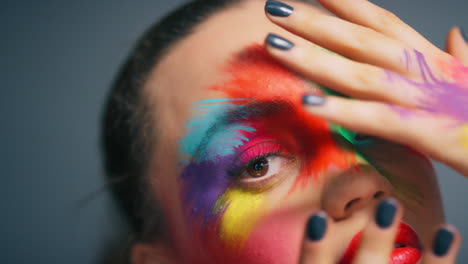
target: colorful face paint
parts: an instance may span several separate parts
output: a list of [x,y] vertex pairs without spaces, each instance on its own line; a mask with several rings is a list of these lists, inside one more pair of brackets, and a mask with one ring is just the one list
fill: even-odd
[[[317,142],[314,144],[310,143],[301,149],[294,149],[295,153],[306,156],[306,160],[313,160],[312,164],[302,167],[303,172],[297,179],[294,189],[298,186],[305,187],[312,175],[316,176],[332,165],[339,167],[343,167],[356,160],[354,155],[342,155],[343,151],[335,143],[327,123],[323,120],[312,116],[304,110],[299,95],[304,94],[309,88],[304,80],[294,75],[271,58],[260,45],[255,45],[238,55],[236,60],[229,63],[225,70],[233,78],[225,84],[210,88],[223,92],[231,98],[237,98],[241,97],[254,98],[258,101],[267,101],[282,100],[288,102],[291,107],[290,114],[282,120],[280,116],[269,124],[262,125],[270,130],[278,128],[278,124],[292,124],[287,131],[302,131],[303,135],[294,135],[294,140],[299,143],[310,142]],[[280,135],[281,131],[268,131],[278,137],[292,137],[286,133]],[[312,135],[311,131],[316,133],[314,139]],[[295,122],[289,122],[292,118]]]
[[192,120],[187,123],[188,134],[180,141],[180,151],[184,157],[181,163],[184,167],[181,177],[183,184],[183,202],[189,210],[188,214],[193,223],[199,223],[203,226],[211,226],[210,230],[202,230],[202,236],[209,237],[214,232],[230,247],[237,248],[243,244],[257,221],[262,215],[264,204],[264,189],[268,189],[275,181],[265,186],[255,188],[254,190],[240,186],[236,167],[241,167],[249,158],[239,159],[239,156],[249,157],[244,152],[249,151],[256,153],[262,150],[254,150],[266,141],[278,142],[282,147],[280,155],[290,154],[303,159],[292,190],[304,188],[310,181],[331,166],[343,168],[356,161],[353,151],[345,151],[337,145],[326,122],[305,112],[299,98],[308,88],[304,81],[296,77],[272,60],[260,45],[254,45],[234,58],[224,70],[230,77],[226,83],[209,88],[223,92],[227,98],[200,101],[195,104]]
[[[414,81],[400,75],[387,71],[388,76],[390,81],[396,81],[401,80],[421,91],[422,95],[417,100],[417,107],[425,112],[437,115],[443,115],[453,120],[458,127],[468,123],[468,67],[464,67],[459,61],[454,60],[449,62],[440,60],[436,61],[438,67],[445,77],[447,77],[451,80],[445,80],[440,77],[436,77],[422,53],[414,50],[414,60],[408,51],[405,51],[405,59],[407,67],[418,67],[422,81],[420,82]],[[411,112],[400,108],[393,108],[403,116],[407,115]],[[463,135],[463,129],[460,129],[460,134]]]
[[254,45],[239,54],[222,69],[228,76],[228,80],[221,85],[214,85],[208,89],[222,92],[226,98],[205,100],[195,103],[193,117],[187,124],[187,134],[180,142],[180,151],[183,155],[181,180],[184,206],[193,228],[198,231],[204,241],[210,241],[215,248],[239,249],[248,244],[250,234],[254,231],[259,220],[266,215],[268,206],[265,196],[270,188],[280,182],[280,176],[274,177],[272,181],[264,182],[253,187],[244,184],[240,175],[246,164],[255,157],[271,154],[284,157],[298,157],[294,161],[279,169],[278,175],[286,174],[294,179],[289,193],[300,191],[331,167],[342,169],[347,168],[359,161],[369,160],[354,149],[356,133],[330,125],[322,119],[311,115],[303,108],[300,96],[310,89],[306,82],[292,74],[272,59],[261,45]]

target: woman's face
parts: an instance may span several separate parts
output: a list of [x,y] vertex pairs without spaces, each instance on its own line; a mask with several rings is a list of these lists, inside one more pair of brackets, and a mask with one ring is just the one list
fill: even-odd
[[434,226],[443,221],[440,197],[432,166],[423,156],[403,146],[358,134],[330,124],[305,112],[300,101],[305,92],[322,93],[321,87],[290,72],[267,56],[261,44],[269,32],[278,33],[296,42],[305,41],[270,23],[263,14],[264,1],[248,1],[242,5],[219,13],[197,28],[195,32],[175,46],[154,70],[146,85],[149,98],[154,102],[154,115],[157,126],[157,144],[150,172],[152,188],[163,208],[174,247],[182,263],[297,263],[301,248],[305,224],[310,215],[323,209],[335,223],[332,232],[337,263],[343,257],[352,239],[372,219],[375,203],[383,197],[392,196],[397,198],[405,208],[404,222],[415,230],[424,246]]

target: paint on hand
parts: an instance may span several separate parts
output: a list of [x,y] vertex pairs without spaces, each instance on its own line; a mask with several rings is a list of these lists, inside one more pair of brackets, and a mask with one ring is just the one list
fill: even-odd
[[[450,63],[439,61],[438,65],[444,73],[453,79],[449,81],[436,77],[423,54],[418,51],[414,50],[415,62],[411,57],[408,51],[405,51],[405,59],[407,62],[407,68],[410,65],[417,65],[422,82],[415,81],[390,71],[386,71],[388,79],[390,82],[403,81],[421,91],[422,95],[417,101],[417,107],[425,112],[438,115],[444,115],[455,120],[458,124],[468,122],[468,68],[463,66],[459,63],[454,62]],[[413,111],[400,108],[394,108],[403,116],[407,115]]]
[[461,127],[460,137],[460,141],[461,145],[465,148],[468,149],[468,125],[465,125]]
[[454,60],[448,61],[439,60],[435,62],[438,64],[439,68],[445,75],[450,77],[455,83],[459,83],[460,84],[466,88],[468,88],[468,67],[464,66],[462,62],[454,58],[452,59]]

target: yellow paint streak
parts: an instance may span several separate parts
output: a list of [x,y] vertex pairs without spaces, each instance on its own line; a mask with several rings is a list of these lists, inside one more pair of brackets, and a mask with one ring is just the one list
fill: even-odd
[[226,191],[218,200],[215,206],[215,213],[225,211],[221,218],[221,224],[219,234],[221,240],[225,241],[228,246],[235,248],[241,248],[246,241],[255,224],[263,212],[262,207],[264,200],[263,195],[265,194],[248,192],[239,188],[235,188]]
[[464,148],[468,149],[468,125],[465,125],[461,127],[461,134],[460,136],[461,144]]

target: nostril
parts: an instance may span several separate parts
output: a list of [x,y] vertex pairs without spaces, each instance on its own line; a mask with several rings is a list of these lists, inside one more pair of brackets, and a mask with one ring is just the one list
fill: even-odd
[[384,196],[384,192],[383,191],[379,191],[377,192],[373,195],[374,200],[375,199],[379,199],[383,197]]
[[356,198],[348,202],[345,206],[345,211],[349,210],[354,204],[358,203],[361,199],[362,198]]

